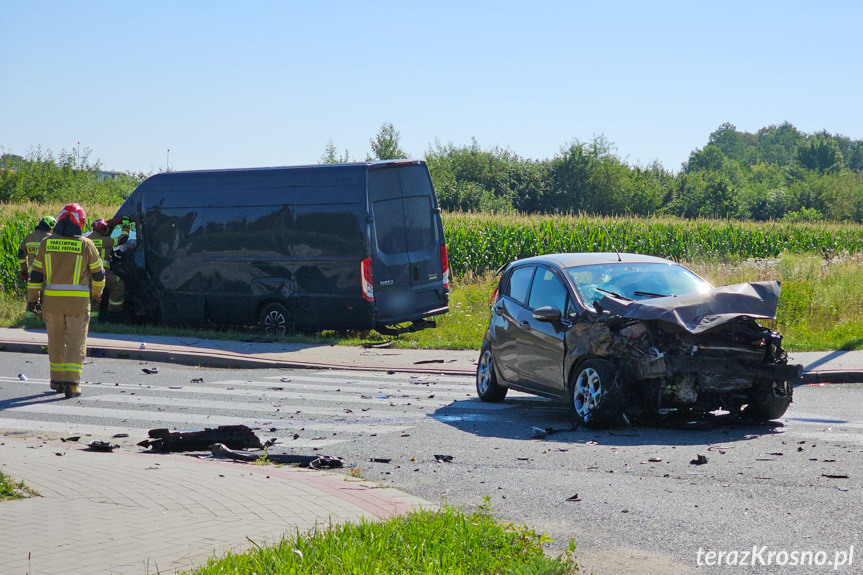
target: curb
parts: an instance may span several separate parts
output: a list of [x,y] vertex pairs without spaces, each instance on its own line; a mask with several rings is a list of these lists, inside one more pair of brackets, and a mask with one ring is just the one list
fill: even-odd
[[815,370],[803,373],[797,385],[808,385],[826,383],[832,384],[851,383],[863,383],[863,370],[849,370],[845,371],[837,370]]
[[[424,368],[416,368],[385,366],[365,366],[331,363],[240,357],[234,354],[215,351],[200,352],[194,351],[171,351],[154,349],[132,350],[121,347],[88,345],[86,356],[95,358],[128,359],[142,361],[151,361],[203,367],[256,369],[271,368],[310,369],[345,369],[370,372],[389,371],[405,373],[454,375],[463,376],[473,376],[475,371],[448,368],[444,366]],[[44,354],[44,345],[38,343],[6,341],[0,341],[0,351]]]

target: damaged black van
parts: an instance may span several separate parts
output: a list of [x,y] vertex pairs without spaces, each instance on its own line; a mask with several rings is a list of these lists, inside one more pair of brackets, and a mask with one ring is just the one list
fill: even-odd
[[449,311],[448,259],[441,218],[426,164],[422,161],[400,160],[322,165],[160,173],[142,181],[116,213],[135,222],[136,240],[112,267],[127,283],[126,299],[136,317],[168,325],[260,325],[269,333],[331,329],[374,329],[386,333],[401,333],[435,325],[428,318]]

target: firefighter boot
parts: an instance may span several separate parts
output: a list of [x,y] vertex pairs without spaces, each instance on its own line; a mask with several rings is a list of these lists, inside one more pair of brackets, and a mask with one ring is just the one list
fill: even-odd
[[62,382],[54,381],[56,380],[51,380],[49,385],[51,390],[60,393],[64,392],[64,385]]
[[77,383],[68,383],[68,382],[64,384],[65,389],[64,390],[66,398],[72,398],[80,396],[82,392],[80,385]]

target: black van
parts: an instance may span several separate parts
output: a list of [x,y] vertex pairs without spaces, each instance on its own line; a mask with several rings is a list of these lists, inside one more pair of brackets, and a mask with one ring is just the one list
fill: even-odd
[[127,284],[126,300],[134,306],[136,316],[167,325],[246,325],[258,323],[271,333],[299,330],[344,329],[374,329],[386,333],[401,333],[435,325],[426,318],[449,311],[448,259],[441,218],[425,162],[402,160],[288,167],[159,173],[139,184],[116,214],[133,220],[137,237],[122,259],[111,267]]

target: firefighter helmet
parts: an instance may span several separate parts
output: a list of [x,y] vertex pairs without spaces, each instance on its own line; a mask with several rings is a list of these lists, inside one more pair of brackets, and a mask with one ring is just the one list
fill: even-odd
[[85,227],[86,219],[86,214],[83,208],[78,203],[69,203],[60,212],[57,219],[59,222],[65,219],[82,229]]
[[52,216],[45,216],[41,219],[40,223],[44,225],[46,227],[50,229],[53,229],[57,222],[57,219]]
[[107,235],[109,228],[107,221],[103,219],[96,219],[92,224],[92,230],[102,235]]

